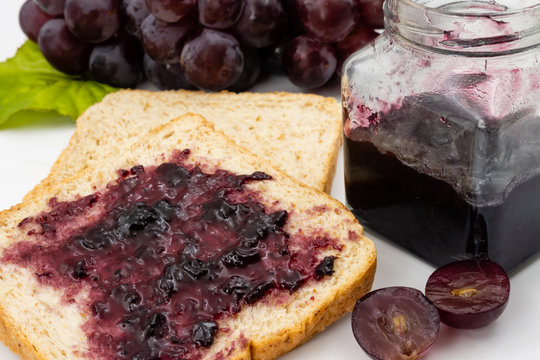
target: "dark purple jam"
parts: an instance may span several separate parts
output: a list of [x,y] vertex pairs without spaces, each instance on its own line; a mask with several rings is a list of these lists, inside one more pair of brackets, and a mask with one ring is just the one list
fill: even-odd
[[346,136],[344,144],[346,194],[348,203],[359,220],[367,227],[437,266],[443,265],[457,259],[468,257],[488,257],[499,264],[507,271],[513,270],[540,250],[540,222],[538,218],[540,207],[540,177],[537,176],[513,188],[502,202],[496,205],[476,206],[467,201],[446,182],[419,172],[411,167],[405,165],[391,153],[382,154],[370,141],[354,141]]
[[[65,290],[66,301],[71,301],[83,289],[90,291],[89,302],[81,305],[90,309],[93,316],[83,327],[88,336],[91,355],[100,359],[198,359],[220,331],[217,320],[240,311],[242,306],[257,302],[271,291],[293,292],[310,279],[318,280],[333,273],[334,257],[318,258],[320,248],[333,246],[333,240],[323,236],[310,239],[292,237],[283,230],[288,214],[282,210],[270,212],[257,200],[257,193],[244,187],[247,182],[269,180],[269,176],[258,171],[250,175],[237,175],[220,170],[208,174],[199,168],[183,165],[187,150],[174,156],[172,161],[155,167],[136,166],[129,171],[121,171],[119,179],[108,185],[106,190],[71,202],[50,201],[51,211],[22,221],[19,226],[34,237],[32,241],[16,243],[4,253],[2,261],[14,263],[32,269],[42,284]],[[291,245],[295,240],[302,243],[301,251]]]

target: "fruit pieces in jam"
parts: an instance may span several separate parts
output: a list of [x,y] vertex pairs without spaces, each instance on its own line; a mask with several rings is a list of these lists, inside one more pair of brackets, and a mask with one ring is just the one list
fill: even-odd
[[[22,221],[19,226],[28,232],[32,239],[14,244],[4,254],[2,260],[32,269],[41,284],[65,290],[66,300],[73,299],[83,288],[89,291],[87,307],[93,315],[83,328],[89,338],[90,353],[100,359],[166,359],[197,358],[212,344],[220,329],[217,320],[240,311],[243,305],[256,303],[271,291],[293,292],[310,279],[316,281],[333,274],[334,257],[319,258],[319,250],[323,247],[332,247],[333,239],[310,238],[301,251],[290,248],[291,237],[284,229],[289,214],[283,210],[269,212],[257,199],[257,193],[244,187],[247,182],[269,180],[270,176],[260,172],[249,175],[237,175],[221,170],[209,173],[183,163],[182,156],[173,157],[174,161],[144,168],[140,165],[124,172],[103,191],[69,202],[50,201],[51,211]],[[82,225],[74,229],[68,227],[80,221]],[[89,212],[96,220],[89,221]]]

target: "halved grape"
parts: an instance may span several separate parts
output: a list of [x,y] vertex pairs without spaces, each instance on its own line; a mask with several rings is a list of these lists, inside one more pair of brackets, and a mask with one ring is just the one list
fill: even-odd
[[305,35],[296,38],[287,46],[283,55],[283,68],[285,73],[291,82],[300,87],[309,89],[319,87],[325,84],[333,75],[337,64],[336,54],[334,49],[331,44],[324,43],[315,38]]
[[69,30],[64,19],[52,19],[43,25],[38,36],[38,44],[41,51],[49,63],[58,70],[71,75],[79,75],[85,72],[88,68],[88,61],[90,53],[92,49],[92,45],[84,42],[74,36]]
[[122,15],[124,24],[124,28],[127,32],[140,38],[141,36],[141,25],[144,20],[150,13],[146,5],[145,0],[123,0],[121,10]]
[[230,27],[236,23],[242,13],[244,2],[243,0],[198,0],[199,20],[201,24],[207,27],[218,29],[224,29]]
[[358,9],[356,22],[364,27],[368,27],[374,29],[380,29],[384,28],[384,17],[383,6],[384,0],[355,0],[357,8]]
[[62,15],[64,11],[65,0],[33,0],[41,9],[41,10],[50,15],[55,17],[58,16]]
[[471,329],[486,326],[498,318],[505,309],[509,297],[510,287],[509,279],[503,268],[497,264],[488,260],[465,260],[448,264],[436,270],[429,278],[426,285],[426,295],[438,309],[442,323],[457,328]]
[[339,76],[341,74],[342,66],[345,61],[351,54],[360,49],[366,45],[379,35],[372,29],[368,28],[360,28],[355,30],[344,39],[339,42],[335,45],[337,56],[338,64],[336,69]]
[[324,42],[336,42],[345,38],[353,29],[355,22],[355,5],[353,0],[328,0],[324,1],[316,0],[298,0],[298,10],[305,28],[307,32]]
[[150,14],[143,22],[141,26],[141,36],[142,42],[145,52],[155,60],[162,63],[178,63],[180,60],[181,52],[186,39],[195,28],[195,23],[191,17],[187,17],[178,22],[173,24],[162,21]]
[[193,12],[196,8],[196,0],[146,0],[146,4],[151,13],[157,18],[162,21],[172,23],[176,22],[180,20],[187,15]]
[[437,338],[440,326],[439,316],[436,308],[421,292],[415,289],[406,287],[390,287],[373,291],[366,295],[357,302],[352,313],[352,325],[353,333],[358,343],[369,356],[377,360],[413,360],[423,356]]
[[258,48],[267,47],[277,42],[285,35],[284,32],[286,21],[286,15],[280,0],[244,0],[245,4],[240,18],[236,23],[234,27],[234,32],[239,41],[245,45]]
[[131,88],[135,87],[142,76],[142,65],[143,51],[139,42],[135,37],[127,34],[122,34],[101,44],[96,45],[92,51],[89,61],[89,68],[90,72],[95,79],[100,82],[109,84],[113,86],[125,88]]
[[118,30],[120,26],[119,16],[120,0],[66,0],[64,14],[66,22],[71,32],[81,40],[94,43],[102,42],[112,37]]
[[244,57],[238,42],[232,35],[216,30],[205,28],[200,34],[187,42],[183,48],[180,61],[185,70],[186,77],[192,84],[201,89],[212,90],[220,90],[226,88],[234,83],[240,75],[244,66]]
[[27,0],[22,6],[19,13],[19,23],[21,28],[27,37],[32,41],[37,42],[38,35],[41,28],[45,23],[54,17],[44,12],[31,0]]
[[255,48],[247,47],[242,47],[242,51],[244,55],[244,66],[242,72],[236,81],[232,85],[228,87],[228,90],[236,92],[244,91],[250,88],[257,80],[260,74],[261,70],[261,59],[260,50]]
[[144,71],[147,78],[151,83],[160,89],[165,90],[192,89],[196,88],[185,78],[183,67],[179,64],[162,64],[154,60],[146,54],[144,56]]

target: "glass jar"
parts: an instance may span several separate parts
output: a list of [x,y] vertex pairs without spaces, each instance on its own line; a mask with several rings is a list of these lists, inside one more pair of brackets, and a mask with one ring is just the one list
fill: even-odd
[[540,2],[536,0],[459,1],[451,0],[385,0],[385,32],[370,44],[350,57],[343,67],[342,88],[346,197],[349,206],[365,226],[436,265],[467,257],[489,257],[510,272],[540,250]]

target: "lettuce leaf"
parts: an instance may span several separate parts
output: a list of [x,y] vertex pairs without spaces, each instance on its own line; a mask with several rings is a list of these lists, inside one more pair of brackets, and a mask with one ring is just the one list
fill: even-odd
[[70,76],[62,73],[53,68],[46,60],[35,43],[28,40],[17,52],[15,56],[0,64],[0,124],[4,123],[13,115],[21,111],[34,110],[34,111],[53,112],[76,119],[86,108],[102,99],[105,95],[119,89],[94,81],[89,81],[77,76]]

